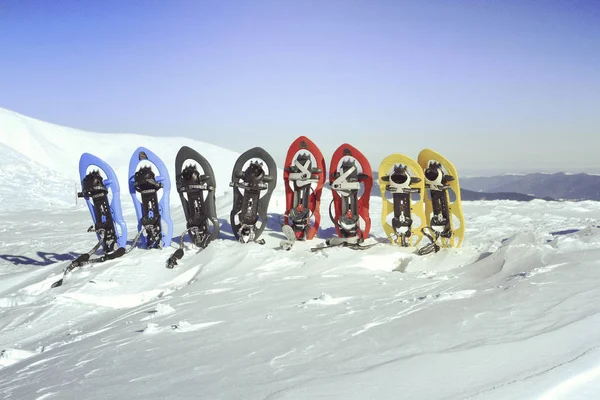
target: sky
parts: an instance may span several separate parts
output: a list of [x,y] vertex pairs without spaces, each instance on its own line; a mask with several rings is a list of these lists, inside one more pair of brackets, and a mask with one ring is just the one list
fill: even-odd
[[306,0],[188,0],[87,1],[1,0],[0,5],[0,106],[41,120],[90,131],[190,137],[241,152],[258,145],[266,149],[281,167],[289,145],[298,135],[306,135],[320,147],[327,161],[341,143],[351,143],[366,155],[375,171],[385,156],[396,152],[416,158],[421,148],[435,149],[453,162],[461,174],[476,175],[505,172],[570,171],[600,172],[600,2],[593,0],[498,1]]

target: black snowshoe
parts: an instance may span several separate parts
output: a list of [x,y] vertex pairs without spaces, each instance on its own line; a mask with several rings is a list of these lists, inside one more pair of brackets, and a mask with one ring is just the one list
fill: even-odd
[[237,160],[233,169],[231,187],[233,187],[233,208],[230,215],[230,220],[233,232],[236,238],[243,243],[254,241],[265,243],[258,240],[266,226],[268,204],[273,191],[276,185],[276,165],[273,159],[264,149],[257,147],[244,152]]
[[[210,242],[219,237],[219,222],[216,212],[215,192],[216,182],[213,170],[209,162],[201,154],[184,145],[177,154],[175,164],[177,190],[179,194],[186,220],[186,231],[182,233],[179,248],[169,260],[167,265],[170,269],[175,265],[177,260],[183,257],[183,238],[187,232],[191,241],[200,248],[206,248]],[[193,163],[184,166],[185,160],[193,160],[199,165],[200,169]]]

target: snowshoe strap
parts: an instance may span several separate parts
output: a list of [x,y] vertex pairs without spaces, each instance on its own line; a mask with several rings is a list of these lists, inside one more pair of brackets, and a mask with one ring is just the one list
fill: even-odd
[[254,226],[258,220],[258,210],[260,198],[259,192],[251,191],[245,192],[242,200],[242,204],[239,216],[239,219],[242,226]]
[[431,226],[429,226],[441,236],[445,238],[449,238],[452,236],[452,232],[450,222],[450,215],[447,195],[446,191],[430,190],[430,194],[433,211],[433,215],[430,222]]
[[312,172],[309,168],[311,161],[310,159],[307,159],[303,166],[298,159],[295,159],[292,168],[290,168],[296,172],[290,172],[288,179],[295,182],[298,187],[302,187],[314,183],[318,182],[318,176],[313,176]]
[[211,239],[210,235],[199,231],[197,227],[193,226],[193,227],[186,229],[180,236],[179,247],[167,261],[167,268],[172,268],[177,265],[177,260],[180,260],[184,255],[184,239],[186,234],[193,232],[195,234],[190,236],[197,238],[194,244],[202,249],[206,248]]
[[188,233],[189,229],[186,229],[180,236],[180,240],[179,247],[174,253],[167,261],[167,268],[171,269],[175,266],[177,265],[177,260],[181,259],[184,255],[184,249],[183,251],[184,242],[184,238],[187,233]]
[[359,219],[358,214],[352,214],[350,217],[346,214],[342,214],[337,221],[332,212],[332,205],[334,204],[334,200],[331,200],[329,207],[329,214],[330,218],[339,229],[344,238],[350,238],[359,235],[362,239],[362,233],[358,227],[358,223]]
[[104,180],[97,169],[87,174],[82,181],[82,191],[78,193],[78,197],[81,197],[87,200],[91,199],[93,206],[94,229],[100,236],[100,231],[103,231],[104,239],[102,244],[104,252],[110,252],[114,250],[117,239],[108,196],[109,189],[104,185]]
[[394,216],[392,219],[392,225],[396,237],[400,239],[402,246],[407,246],[407,242],[406,239],[411,236],[412,232],[411,231],[413,221],[411,217],[411,197],[410,193],[404,193],[394,193],[393,198]]
[[413,183],[409,180],[405,181],[407,182],[401,183],[396,183],[390,180],[390,184],[386,185],[386,190],[392,193],[402,193],[406,194],[415,193],[419,193],[421,189],[409,187]]
[[243,222],[238,232],[239,236],[239,241],[243,243],[247,243],[253,241],[254,241],[255,236],[254,229],[255,228],[254,224],[245,224]]
[[[149,169],[143,168],[136,173],[135,190],[141,193],[142,201],[142,213],[141,224],[147,235],[147,248],[161,248],[161,240],[162,234],[161,221],[161,217],[158,211],[159,209],[157,196],[157,192],[163,185],[155,180],[154,175]],[[146,177],[141,179],[145,172],[147,173]]]
[[161,235],[160,221],[153,218],[142,218],[142,225],[143,229],[141,229],[146,231],[148,244],[147,247],[150,248],[162,248]]
[[229,187],[235,187],[246,190],[252,190],[260,192],[260,190],[267,190],[268,188],[268,184],[264,182],[255,183],[239,182],[231,182]]
[[411,235],[412,220],[410,217],[406,217],[403,212],[401,215],[392,219],[392,227],[394,228],[394,232],[397,238],[401,240],[401,245],[405,247],[408,246],[407,240]]
[[143,194],[148,193],[154,193],[163,187],[162,183],[156,181],[156,178],[154,173],[150,167],[143,167],[136,172],[134,179],[134,184],[135,190]]
[[360,188],[360,181],[348,181],[348,177],[354,172],[356,171],[356,167],[352,166],[345,171],[336,178],[331,184],[331,188],[336,191],[342,196],[348,196],[354,191],[358,191]]
[[285,216],[292,222],[292,227],[297,234],[296,238],[300,239],[306,235],[311,225],[310,220],[313,215],[313,211],[309,207],[311,196],[315,196],[314,189],[309,185],[302,187],[298,185],[298,181],[296,181],[296,186],[294,189],[292,206]]
[[184,251],[181,247],[174,252],[174,254],[167,260],[167,264],[166,267],[170,269],[175,268],[173,267],[177,265],[177,260],[181,259],[184,255]]
[[358,214],[355,214],[350,211],[348,213],[341,215],[338,221],[339,226],[341,231],[345,238],[351,238],[357,235],[358,231],[358,222],[359,218]]
[[134,238],[131,247],[128,249],[127,249],[125,254],[127,254],[133,250],[135,248],[136,248],[138,242],[144,230],[145,229],[140,229]]
[[298,207],[295,207],[290,210],[288,217],[293,223],[293,227],[295,231],[303,231],[308,224],[309,220],[311,216],[311,212],[310,209],[304,207],[299,205]]
[[70,272],[77,267],[81,266],[85,262],[101,247],[105,240],[106,235],[104,230],[98,230],[97,233],[101,235],[101,237],[96,245],[89,251],[79,256],[66,267],[64,271],[65,275]]
[[335,218],[332,212],[332,205],[333,205],[335,200],[333,199],[332,199],[329,205],[329,210],[328,208],[330,219],[331,221],[335,223]]
[[453,176],[445,174],[440,163],[431,160],[428,167],[427,167],[424,172],[426,180],[426,186],[432,190],[437,191],[441,191],[445,190],[449,187],[448,183],[454,180]]
[[[440,250],[440,246],[436,243],[439,237],[438,233],[430,227],[422,227],[421,231],[431,242],[431,243],[420,248],[417,252],[418,255],[424,255],[429,254],[433,252],[436,253]],[[425,232],[426,229],[428,229],[434,234],[432,235]],[[435,240],[434,237],[432,237],[435,236]]]
[[196,191],[213,190],[215,189],[211,186],[209,186],[207,182],[203,182],[205,183],[197,184],[190,184],[185,186],[181,186],[178,190],[180,192],[192,192]]

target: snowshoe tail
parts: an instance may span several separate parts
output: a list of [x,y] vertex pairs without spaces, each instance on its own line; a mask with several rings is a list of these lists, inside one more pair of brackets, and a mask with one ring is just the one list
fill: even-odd
[[431,228],[435,236],[434,241],[441,240],[441,247],[460,247],[464,238],[465,227],[461,201],[460,188],[458,174],[454,165],[438,153],[429,149],[423,149],[418,156],[418,162],[424,173],[427,194],[425,198],[425,215],[427,227]]
[[267,212],[270,199],[276,184],[276,164],[272,157],[263,149],[259,147],[255,147],[240,155],[234,166],[230,185],[233,189],[233,206],[230,215],[230,221],[234,235],[242,243],[257,241],[267,224]]
[[320,150],[311,140],[304,136],[300,136],[289,147],[286,158],[283,176],[286,194],[286,210],[284,218],[284,224],[293,227],[297,240],[312,239],[316,236],[320,223],[320,202],[322,190],[325,183],[326,167],[324,158]]
[[369,236],[371,222],[369,214],[369,201],[373,182],[371,166],[363,154],[351,145],[343,143],[333,154],[329,170],[329,181],[333,194],[333,214],[330,207],[330,217],[336,228],[337,234],[341,238],[357,237],[364,240]]
[[280,247],[285,250],[291,250],[297,238],[296,233],[293,228],[289,225],[283,225],[282,227],[282,231],[286,237],[286,240],[282,240],[280,243]]
[[392,154],[384,159],[379,166],[379,182],[382,200],[382,222],[384,230],[391,242],[404,247],[416,246],[423,238],[422,228],[426,225],[424,207],[425,185],[425,179],[422,168],[416,161],[402,154]]
[[145,234],[139,239],[139,243],[146,248],[164,248],[170,245],[173,232],[173,226],[170,214],[170,180],[167,169],[161,159],[149,150],[140,146],[132,155],[129,166],[129,190],[133,200],[138,220],[138,231],[144,230]]

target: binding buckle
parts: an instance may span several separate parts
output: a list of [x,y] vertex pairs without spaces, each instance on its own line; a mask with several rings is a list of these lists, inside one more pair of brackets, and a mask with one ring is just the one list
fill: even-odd
[[297,159],[295,159],[291,169],[296,169],[300,172],[290,172],[288,179],[292,181],[296,181],[296,186],[300,187],[308,185],[318,182],[318,177],[313,177],[312,172],[308,168],[311,162],[308,158],[303,166]]
[[243,243],[247,243],[254,240],[255,234],[254,229],[254,225],[242,224],[238,232],[239,237],[239,241]]
[[360,189],[360,182],[356,181],[350,182],[347,178],[355,171],[357,167],[353,166],[338,176],[331,184],[331,188],[336,191],[341,195],[346,197],[351,195],[353,191]]

